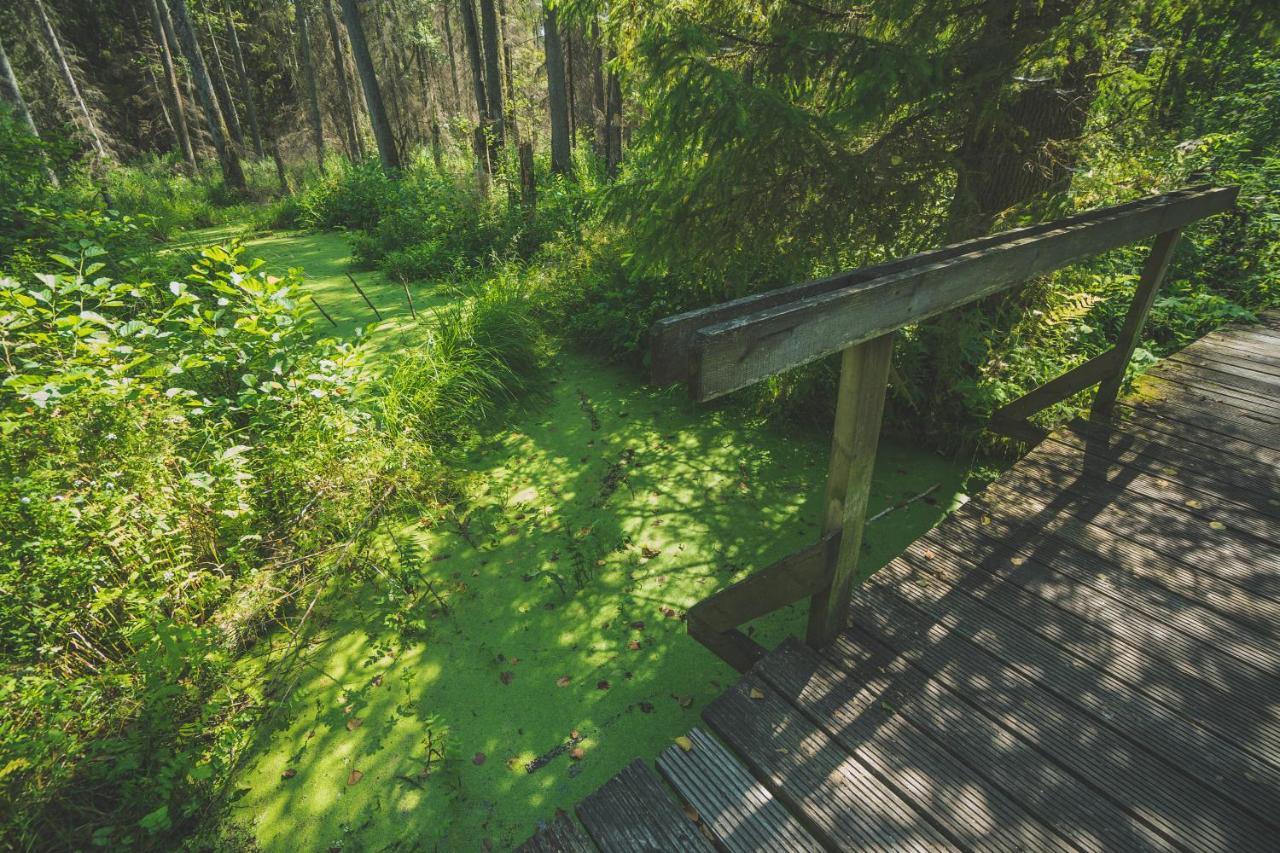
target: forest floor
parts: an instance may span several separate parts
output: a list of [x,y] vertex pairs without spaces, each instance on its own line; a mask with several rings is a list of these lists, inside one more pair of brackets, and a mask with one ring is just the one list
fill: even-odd
[[[399,538],[430,560],[433,587],[446,607],[426,603],[427,629],[408,634],[394,621],[383,582],[338,583],[318,605],[296,685],[258,733],[240,773],[228,823],[267,850],[506,849],[522,841],[559,808],[568,809],[637,755],[649,759],[695,724],[702,706],[733,681],[735,673],[686,635],[682,613],[707,594],[815,540],[828,452],[828,436],[774,430],[713,407],[696,407],[677,390],[654,390],[631,373],[567,351],[553,357],[544,391],[533,396],[461,464],[475,473],[478,491],[464,519],[425,506],[420,517],[404,518]],[[880,567],[962,500],[969,466],[888,441],[877,459],[870,514],[938,485],[929,497],[890,512],[869,525],[864,559]],[[342,234],[279,234],[250,240],[247,255],[266,259],[269,268],[302,267],[310,291],[348,337],[374,317],[346,277],[349,250]],[[374,360],[389,358],[415,334],[403,290],[366,271],[354,276],[390,323],[373,334]],[[803,629],[803,604],[761,620],[755,635],[767,646]],[[439,291],[415,289],[416,308],[425,315],[448,300]],[[269,658],[291,638],[284,634],[266,639],[258,658]],[[190,239],[204,241],[223,232],[201,232]]]

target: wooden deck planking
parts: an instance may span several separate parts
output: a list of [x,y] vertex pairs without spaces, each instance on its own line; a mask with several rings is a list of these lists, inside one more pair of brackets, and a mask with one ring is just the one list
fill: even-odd
[[688,745],[672,745],[659,756],[657,763],[662,774],[692,808],[719,846],[729,851],[771,851],[775,853],[822,850],[821,846],[785,808],[750,773],[729,750],[703,731],[695,729],[689,733]]
[[[660,761],[675,796],[633,765],[578,807],[580,817],[601,849],[644,849],[641,814],[653,812],[705,845],[675,799],[694,805],[704,830],[723,849],[870,848],[884,850],[1269,850],[1280,840],[1280,315],[1266,315],[1261,325],[1224,328],[1162,363],[1141,380],[1139,396],[1120,399],[1110,423],[1076,423],[1051,435],[1002,477],[854,591],[847,630],[820,652],[787,640],[703,711],[722,743],[695,731],[692,752],[672,747]],[[640,785],[642,806],[621,807]],[[540,835],[577,829],[559,820]]]
[[656,776],[640,759],[636,759],[602,787],[579,803],[576,809],[579,818],[592,838],[602,851],[624,853],[631,851],[681,850],[712,850],[695,825],[666,794]]

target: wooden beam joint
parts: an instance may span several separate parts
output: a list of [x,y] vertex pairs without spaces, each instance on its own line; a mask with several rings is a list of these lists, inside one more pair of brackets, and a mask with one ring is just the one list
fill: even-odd
[[839,545],[839,532],[822,538],[817,543],[783,558],[746,578],[695,604],[685,617],[689,634],[740,671],[746,671],[765,650],[739,630],[738,626],[810,596],[829,586]]

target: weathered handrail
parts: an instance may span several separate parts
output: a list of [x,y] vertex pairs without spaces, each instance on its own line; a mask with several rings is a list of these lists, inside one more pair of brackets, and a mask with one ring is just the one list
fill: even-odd
[[806,596],[811,596],[807,640],[814,645],[826,645],[841,628],[856,573],[895,330],[1013,287],[1086,257],[1156,236],[1116,346],[1004,407],[993,418],[992,428],[1026,439],[1041,436],[1026,418],[1045,407],[1098,383],[1094,411],[1105,411],[1114,399],[1184,225],[1231,208],[1239,188],[1202,185],[953,245],[827,278],[739,299],[660,320],[652,329],[652,379],[659,384],[686,382],[694,399],[705,401],[838,351],[844,351],[820,542],[766,568],[694,606],[687,615],[690,633],[737,668],[746,669],[765,651],[736,627]]

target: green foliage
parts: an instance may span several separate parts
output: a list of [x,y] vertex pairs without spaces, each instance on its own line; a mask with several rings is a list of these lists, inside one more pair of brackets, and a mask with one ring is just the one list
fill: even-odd
[[4,356],[0,403],[0,525],[0,581],[13,593],[0,602],[0,641],[6,673],[0,695],[0,749],[7,844],[155,846],[189,830],[218,792],[265,701],[261,688],[230,677],[237,658],[274,620],[293,618],[336,572],[360,568],[377,520],[407,500],[432,502],[455,493],[439,455],[469,437],[496,409],[533,381],[543,350],[525,291],[502,277],[479,287],[384,379],[363,369],[362,347],[316,340],[300,312],[301,280],[266,276],[258,263],[241,263],[236,247],[204,249],[183,278],[166,282],[104,275],[115,264],[100,243],[87,242],[52,257],[45,272],[0,283],[0,351]]
[[402,282],[434,282],[513,260],[530,258],[543,244],[559,234],[576,233],[591,207],[596,188],[550,175],[546,162],[539,165],[539,207],[532,217],[496,187],[516,181],[510,157],[504,161],[494,188],[487,197],[476,190],[471,174],[464,179],[438,168],[423,153],[412,160],[399,180],[390,179],[374,161],[344,167],[310,186],[299,202],[301,223],[314,228],[342,227],[350,230],[353,254],[358,264],[381,269],[391,279]]

